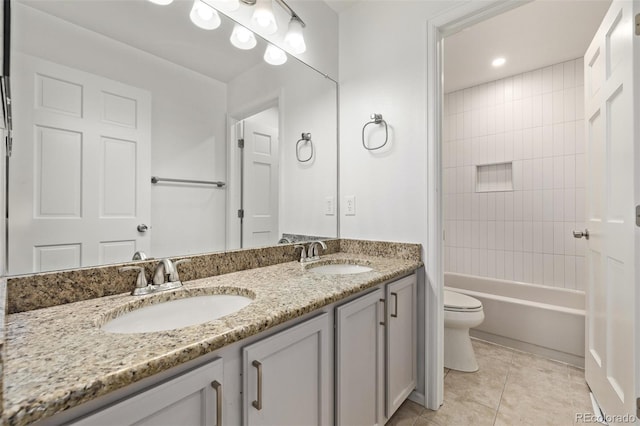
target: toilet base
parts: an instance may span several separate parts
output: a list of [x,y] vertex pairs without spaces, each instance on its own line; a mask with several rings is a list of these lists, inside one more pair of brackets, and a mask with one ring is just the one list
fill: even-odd
[[479,367],[477,362],[471,342],[468,328],[449,328],[445,327],[444,332],[444,367],[454,370],[465,372],[473,372],[478,371]]

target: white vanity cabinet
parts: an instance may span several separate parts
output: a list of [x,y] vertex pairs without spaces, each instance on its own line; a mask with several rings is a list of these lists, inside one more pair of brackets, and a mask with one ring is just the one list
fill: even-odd
[[387,416],[390,417],[401,405],[416,387],[417,367],[417,284],[415,274],[390,283],[386,287],[387,312],[386,325],[386,353],[387,357],[386,368],[386,392]]
[[335,366],[336,378],[335,394],[336,400],[336,425],[379,425],[384,424],[383,402],[384,398],[383,376],[384,358],[384,292],[380,288],[350,302],[337,307],[335,315],[336,323],[335,337],[336,347],[336,362]]
[[331,396],[332,374],[331,316],[325,313],[247,346],[242,349],[243,363],[243,423],[248,426],[267,425],[328,425],[333,423]]
[[396,281],[336,308],[336,409],[336,425],[380,425],[386,422],[406,399],[416,386],[417,369],[416,359],[417,347],[417,313],[416,296],[417,286],[416,275],[414,274]]
[[125,425],[147,425],[151,426],[166,425],[197,426],[221,426],[225,423],[223,415],[223,360],[219,358],[203,366],[196,368],[109,406],[71,423],[78,426]]

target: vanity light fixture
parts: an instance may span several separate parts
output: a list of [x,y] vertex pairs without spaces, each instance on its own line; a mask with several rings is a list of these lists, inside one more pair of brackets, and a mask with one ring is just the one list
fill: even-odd
[[500,67],[502,66],[506,63],[506,59],[503,57],[496,57],[492,62],[492,66],[495,67]]
[[195,0],[190,13],[190,18],[195,25],[206,30],[212,30],[217,28],[220,26],[221,22],[220,16],[216,10],[201,0]]
[[230,38],[232,45],[240,49],[245,50],[249,50],[256,46],[257,41],[253,32],[243,26],[239,24],[235,24],[233,31]]
[[276,20],[272,8],[272,0],[256,0],[255,7],[252,17],[252,21],[266,34],[270,35],[276,32],[278,28]]
[[298,54],[302,53],[306,51],[306,46],[302,31],[305,25],[302,21],[298,16],[294,14],[290,20],[287,33],[286,33],[284,41],[294,54]]
[[264,59],[266,62],[272,65],[280,65],[284,64],[287,60],[287,56],[285,52],[281,49],[274,45],[269,44],[265,50]]
[[151,2],[155,4],[162,5],[168,5],[172,3],[174,1],[172,0],[148,0]]

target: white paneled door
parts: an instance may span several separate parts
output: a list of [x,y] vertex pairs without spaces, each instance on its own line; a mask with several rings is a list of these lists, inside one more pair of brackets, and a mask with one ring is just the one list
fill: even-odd
[[149,92],[129,86],[95,75],[22,54],[15,54],[13,85],[14,95],[14,152],[10,160],[9,225],[9,273],[16,274],[70,268],[130,260],[136,250],[149,251],[149,233],[138,232],[138,224],[150,224],[150,148],[151,96]]
[[249,248],[276,244],[279,239],[278,225],[279,181],[279,151],[277,130],[266,127],[250,120],[244,120],[244,135],[243,198],[244,215],[242,237],[242,248]]
[[[585,56],[586,168],[586,218],[588,233],[586,262],[587,298],[585,373],[587,381],[604,413],[608,416],[636,414],[636,387],[638,355],[636,351],[637,334],[636,313],[637,285],[635,259],[635,247],[634,200],[637,182],[635,178],[635,151],[640,143],[638,128],[638,86],[640,82],[639,56],[640,50],[640,37],[635,35],[635,16],[640,10],[638,1],[614,0],[609,9]],[[621,423],[612,417],[609,424]]]

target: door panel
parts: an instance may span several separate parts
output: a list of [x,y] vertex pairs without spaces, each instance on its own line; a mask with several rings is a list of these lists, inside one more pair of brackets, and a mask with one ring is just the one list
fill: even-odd
[[637,2],[614,0],[585,56],[585,74],[588,82],[585,87],[586,135],[587,186],[586,191],[586,221],[590,236],[587,243],[586,266],[588,270],[585,367],[586,379],[603,411],[608,416],[635,413],[635,386],[636,368],[634,355],[635,341],[635,294],[634,190],[634,145],[638,136],[634,133],[634,87],[640,80],[634,70],[634,43],[639,43],[633,35],[634,19],[638,6]]
[[277,130],[248,119],[244,121],[244,134],[245,146],[244,150],[243,203],[245,214],[242,233],[243,237],[242,247],[246,248],[277,244],[280,237],[278,227],[279,193],[279,151]]
[[379,289],[348,303],[336,308],[336,422],[337,426],[364,425],[376,425],[384,423],[384,328],[381,324],[385,322],[381,301],[384,297],[384,292]]
[[91,74],[26,55],[17,53],[15,57],[16,69],[20,70],[14,77],[14,153],[10,160],[9,225],[9,273],[17,274],[79,267],[130,260],[136,250],[150,251],[150,233],[140,234],[136,225],[150,221],[150,152],[151,96],[148,92]]
[[266,425],[281,426],[326,425],[331,423],[330,384],[330,353],[329,334],[331,325],[329,315],[325,313],[305,322],[266,338],[243,348],[243,424],[250,426]]

